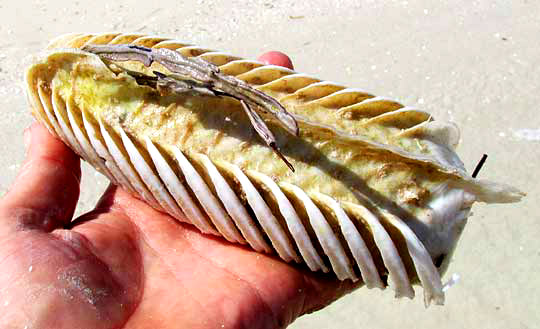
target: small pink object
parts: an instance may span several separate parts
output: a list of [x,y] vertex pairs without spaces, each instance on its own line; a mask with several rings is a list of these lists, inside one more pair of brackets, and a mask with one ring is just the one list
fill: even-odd
[[281,52],[277,51],[270,51],[265,53],[258,57],[258,60],[266,64],[275,65],[285,67],[291,69],[293,69],[293,65],[291,59],[285,54]]

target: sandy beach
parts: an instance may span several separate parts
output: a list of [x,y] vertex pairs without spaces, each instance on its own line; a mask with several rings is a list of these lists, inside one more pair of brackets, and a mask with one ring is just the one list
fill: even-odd
[[[4,194],[16,175],[24,156],[22,132],[32,121],[22,85],[24,69],[51,38],[64,33],[117,31],[164,35],[248,58],[254,58],[267,50],[281,50],[292,58],[295,70],[395,99],[403,103],[432,113],[435,119],[454,121],[461,128],[461,142],[457,152],[470,172],[485,152],[489,157],[479,177],[512,184],[529,195],[521,203],[498,205],[476,204],[444,281],[453,275],[460,280],[446,292],[446,306],[424,309],[420,288],[414,300],[394,299],[392,291],[360,289],[320,311],[300,318],[289,328],[438,328],[540,328],[540,205],[535,199],[540,190],[536,175],[540,169],[540,121],[538,100],[540,92],[540,1],[454,1],[449,4],[426,1],[301,1],[295,2],[276,0],[250,1],[94,1],[92,5],[77,1],[40,1],[4,1],[0,3],[0,98],[0,164],[3,174],[0,180],[0,191]],[[91,209],[107,185],[106,179],[84,163],[79,214]]]

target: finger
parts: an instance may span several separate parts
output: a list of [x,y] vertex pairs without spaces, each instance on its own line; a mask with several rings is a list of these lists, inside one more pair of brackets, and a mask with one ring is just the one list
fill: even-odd
[[35,123],[25,131],[25,144],[28,145],[27,157],[18,175],[6,196],[0,202],[0,232],[31,228],[49,231],[62,226],[71,220],[78,200],[80,177],[81,173],[79,158],[61,141],[52,136],[42,125]]
[[362,281],[353,282],[349,280],[340,281],[328,274],[314,273],[307,273],[305,277],[305,299],[301,311],[297,316],[314,312],[327,306],[339,298],[349,293],[363,285]]
[[265,53],[258,57],[259,61],[269,65],[276,65],[284,67],[291,69],[294,69],[291,59],[285,54],[281,52],[277,51],[270,51]]

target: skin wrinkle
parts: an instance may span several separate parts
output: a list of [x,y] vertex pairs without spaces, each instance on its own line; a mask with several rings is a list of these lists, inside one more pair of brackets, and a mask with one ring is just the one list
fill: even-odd
[[125,328],[133,317],[138,311],[144,299],[145,285],[145,268],[143,264],[144,262],[142,252],[143,248],[141,247],[143,243],[155,253],[156,253],[147,241],[145,235],[136,224],[132,221],[122,203],[118,202],[117,198],[113,197],[115,196],[117,187],[111,183],[98,202],[93,211],[80,217],[96,212],[98,217],[100,211],[104,212],[109,211],[111,215],[119,214],[127,216],[127,219],[132,229],[133,237],[136,243],[136,249],[140,260],[139,263],[139,271],[140,271],[138,283],[139,293],[134,304],[132,312],[126,317],[124,322],[117,328]]
[[[160,260],[167,268],[170,274],[176,279],[176,283],[182,286],[182,290],[190,296],[190,301],[193,302],[197,303],[198,306],[200,310],[204,310],[204,308],[203,303],[192,294],[191,294],[187,288],[181,281],[177,276],[175,273],[174,268],[172,265],[165,261],[165,258],[162,257],[158,254],[156,258]],[[157,252],[152,248],[150,247],[153,252]]]
[[[118,200],[115,196],[117,188],[111,184],[98,202],[98,204],[95,210],[99,209],[103,207],[113,210],[112,214],[116,213],[125,214],[135,230],[139,246],[143,243],[154,254],[156,258],[161,260],[168,267],[170,272],[174,275],[174,271],[172,271],[171,266],[161,258],[158,252],[151,246],[145,233],[141,231],[138,225],[132,221],[130,214],[130,209],[125,207],[123,203],[118,201]],[[141,278],[140,289],[141,291],[139,300],[131,315],[126,319],[125,326],[129,323],[131,318],[136,314],[144,300],[144,291],[145,287],[144,280],[145,276],[144,271],[144,266],[141,266]],[[145,248],[139,248],[139,252],[140,251]],[[198,305],[202,308],[202,303]]]
[[[34,162],[44,162],[52,164],[56,164],[62,171],[67,173],[71,173],[76,180],[78,187],[81,181],[81,171],[79,166],[74,168],[79,168],[74,171],[72,170],[73,166],[71,163],[65,163],[71,160],[64,161],[58,158],[45,155],[41,155],[27,162],[24,166],[28,166],[33,165]],[[79,158],[77,155],[77,161]]]
[[[191,297],[190,299],[198,304],[200,310],[204,309],[203,305],[200,301],[195,299],[194,297],[176,275],[173,266],[167,262],[165,258],[161,257],[161,256],[154,247],[152,247],[148,240],[145,233],[133,222],[133,226],[137,229],[139,241],[142,241],[158,260],[166,266],[171,274],[171,275],[175,277],[178,284],[182,285],[184,291],[188,293]],[[125,325],[128,325],[130,321],[139,309],[140,305],[144,302],[145,298],[144,293],[145,284],[144,283],[144,274],[143,272],[141,287],[141,298],[139,298],[139,301],[133,312],[126,320]],[[127,214],[128,218],[131,218],[121,202],[119,202],[115,199],[114,204],[123,212]],[[141,266],[141,271],[145,272],[144,271],[144,266]]]
[[[305,290],[307,286],[307,284],[305,276],[304,275],[304,280],[302,292],[301,297],[301,304],[300,302],[301,307],[300,310],[301,310],[297,317],[299,317],[305,314],[307,294],[306,295]],[[291,323],[294,322],[295,319],[292,319]]]
[[60,242],[69,243],[67,246],[68,247],[70,252],[66,252],[66,247],[65,249],[66,244],[54,245],[56,251],[68,256],[70,259],[74,260],[82,258],[81,256],[82,256],[80,252],[74,248],[73,248],[71,239],[69,240],[65,239],[65,238],[58,234],[56,234],[53,231],[50,235],[52,238]]
[[[126,233],[125,237],[130,241],[134,240],[133,243],[129,243],[141,258],[141,250],[140,245],[142,240],[147,246],[148,244],[138,226],[130,220],[124,207],[113,199],[113,201],[109,204],[103,204],[108,200],[112,198],[108,195],[110,187],[117,189],[111,184],[110,186],[102,197],[98,202],[97,206],[92,211],[81,216],[72,222],[78,222],[82,218],[89,216],[93,219],[97,219],[102,215],[106,215],[108,210],[110,211],[110,215],[115,217],[118,220],[122,220],[128,223],[131,230],[132,236]],[[101,221],[98,224],[98,228],[107,227],[112,229],[115,227],[107,222]],[[95,249],[93,243],[89,242],[91,247]],[[82,220],[81,224],[85,223],[88,220]],[[75,228],[78,224],[78,223],[72,226]],[[78,232],[76,228],[74,232]],[[84,235],[83,233],[79,232],[79,233]],[[141,265],[141,271],[143,270]]]
[[[333,292],[332,297],[325,302],[321,302],[320,300],[312,306],[304,311],[302,314],[309,314],[317,311],[327,306],[333,302],[338,298],[350,293],[362,286],[363,286],[363,283],[359,281],[355,283],[351,283],[346,281],[339,281],[338,285]],[[316,291],[316,290],[311,283],[308,283],[308,287],[307,291]],[[351,288],[346,286],[352,284]],[[313,300],[318,300],[317,298],[313,298]]]
[[[138,309],[144,295],[144,267],[142,264],[141,248],[137,247],[140,246],[142,241],[146,243],[144,240],[141,240],[141,233],[137,226],[128,219],[123,219],[121,218],[117,220],[124,220],[129,223],[133,236],[128,236],[128,240],[131,241],[130,237],[134,239],[134,243],[129,243],[131,244],[139,257],[138,268],[139,272],[137,285],[138,287],[138,293],[133,304],[133,310],[125,317],[124,321],[115,328],[124,328]],[[89,250],[97,259],[105,265],[108,271],[117,284],[119,279],[107,262],[105,262],[97,256],[98,251],[97,250],[92,242],[86,238],[85,234],[77,231],[71,231],[80,235],[86,239],[86,245],[92,250]],[[113,228],[113,226],[102,221],[97,223],[99,228],[105,227]],[[122,211],[117,214],[113,212],[111,215],[115,215],[115,217],[124,217]],[[118,301],[120,297],[113,294],[116,301],[117,299],[117,305],[123,304]],[[96,212],[96,216],[99,217],[100,213],[96,208],[91,212]],[[127,291],[123,287],[122,292]],[[123,257],[129,257],[127,254]],[[104,194],[103,198],[107,196]],[[96,229],[94,225],[93,229]],[[119,208],[122,209],[121,205]],[[89,215],[86,214],[82,216]]]
[[15,227],[19,230],[27,230],[51,232],[55,228],[53,226],[55,222],[64,222],[66,217],[64,215],[64,210],[60,207],[48,208],[47,212],[36,207],[17,207],[12,209],[13,214],[9,215],[18,219],[18,225]]
[[[187,238],[186,242],[187,241],[193,251],[203,259],[219,268],[226,273],[246,284],[255,294],[265,309],[267,309],[271,315],[271,319],[273,319],[275,325],[278,325],[274,328],[278,328],[280,324],[277,316],[270,305],[265,301],[261,294],[259,289],[251,284],[251,283],[244,279],[236,273],[234,273],[225,267],[213,260],[206,257],[201,254],[199,250],[195,248],[193,244]],[[252,328],[251,326],[247,328]]]
[[[94,225],[93,228],[94,230],[98,230],[102,232],[107,232],[106,228],[113,229],[115,227],[105,222],[100,222],[99,225]],[[85,241],[88,246],[88,247],[94,255],[97,255],[97,250],[92,242],[88,240],[84,234],[84,233],[74,230],[72,231],[80,234],[87,240]],[[133,246],[132,244],[133,249],[138,250],[138,249],[134,243]],[[128,238],[126,239],[130,241],[129,236],[123,236],[123,238]],[[128,254],[124,255],[124,259],[128,257],[127,255]],[[71,231],[65,230],[69,233]],[[107,266],[110,270],[108,263]],[[126,219],[122,219],[120,220],[124,220]],[[118,262],[121,263],[123,262]]]
[[[81,178],[81,173],[80,169],[74,172],[70,169],[72,165],[70,166],[62,161],[52,157],[41,155],[36,158],[28,161],[24,163],[21,169],[14,182],[16,182],[28,175],[34,174],[31,171],[36,164],[37,163],[39,167],[43,167],[45,165],[40,162],[44,162],[50,165],[56,170],[55,174],[58,173],[70,173],[73,178],[75,178],[76,186],[79,186]],[[13,184],[8,190],[7,195],[14,188]],[[68,184],[72,187],[74,185]],[[51,167],[46,169],[52,169]]]

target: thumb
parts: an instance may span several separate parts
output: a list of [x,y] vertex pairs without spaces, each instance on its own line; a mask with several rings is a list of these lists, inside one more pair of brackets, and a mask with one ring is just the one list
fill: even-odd
[[0,234],[8,233],[12,230],[34,228],[49,231],[62,226],[71,220],[78,200],[79,192],[79,184],[81,175],[79,157],[75,154],[61,141],[52,136],[41,124],[35,123],[25,131],[25,142],[28,146],[27,157],[19,173],[9,191],[0,201]]

